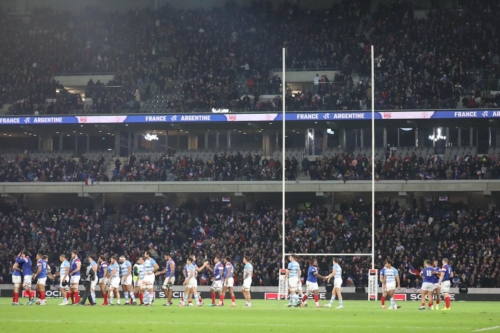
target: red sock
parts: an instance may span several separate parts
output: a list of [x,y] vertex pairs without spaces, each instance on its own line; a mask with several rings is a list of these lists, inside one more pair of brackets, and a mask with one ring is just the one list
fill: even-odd
[[75,295],[75,299],[76,303],[79,303],[80,301],[79,291],[77,291],[73,293]]
[[67,299],[72,301],[73,303],[73,297],[72,292],[67,292],[66,295],[67,295]]
[[439,305],[440,303],[440,301],[439,296],[436,300],[436,304]]
[[15,292],[14,291],[12,301],[14,302],[18,302],[19,293]]
[[235,295],[231,296],[231,299],[234,304],[235,300],[235,296],[233,296]]
[[107,298],[107,294],[103,294],[104,302],[104,304],[108,304]]
[[302,299],[302,302],[305,302],[308,298],[309,297],[305,294]]
[[212,304],[215,304],[215,299],[216,295],[215,292],[212,292],[211,295],[212,300]]
[[386,297],[384,296],[382,296],[381,301],[382,306],[385,306],[385,301]]
[[422,307],[425,307],[425,301],[422,302]]
[[431,302],[429,302],[429,307],[432,307],[433,305],[433,303]]
[[449,296],[445,297],[445,300],[446,308],[450,308],[450,306],[451,300]]
[[314,295],[314,299],[316,303],[319,302],[319,295]]
[[223,303],[224,305],[224,295],[220,295],[219,298],[219,299],[222,305]]
[[40,291],[40,298],[41,300],[45,300],[45,291]]
[[143,293],[141,293],[143,292],[139,293],[140,304],[144,304],[143,301]]
[[200,295],[201,294],[197,294],[199,295],[198,300],[200,304],[201,302],[202,304],[203,300]]

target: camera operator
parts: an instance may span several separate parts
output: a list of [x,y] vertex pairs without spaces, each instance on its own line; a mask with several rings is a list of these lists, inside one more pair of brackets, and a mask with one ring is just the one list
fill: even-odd
[[92,282],[96,279],[96,274],[93,268],[90,264],[89,259],[85,259],[81,272],[85,272],[83,276],[83,278],[85,290],[80,302],[79,305],[84,306],[86,305],[86,300],[88,299],[90,303],[91,307],[96,305],[96,301],[95,300],[92,296],[91,287]]

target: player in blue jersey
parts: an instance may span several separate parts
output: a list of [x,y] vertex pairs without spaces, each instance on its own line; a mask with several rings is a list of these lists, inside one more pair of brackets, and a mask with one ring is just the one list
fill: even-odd
[[37,279],[36,290],[38,299],[36,302],[37,305],[46,305],[45,296],[45,288],[47,276],[47,261],[43,258],[47,258],[39,252],[36,257],[37,261],[37,270],[34,277]]
[[151,254],[148,250],[144,254],[144,273],[145,275],[142,284],[141,289],[143,293],[144,306],[151,306],[154,296],[154,291],[155,273],[159,268],[159,267],[155,260],[151,258]]
[[58,305],[64,306],[69,304],[68,303],[68,298],[67,300],[68,295],[67,294],[69,290],[70,263],[66,260],[66,256],[65,254],[61,254],[59,258],[61,264],[59,268],[58,272],[54,273],[56,274],[48,276],[52,279],[53,279],[58,276],[60,281],[59,290],[61,292],[63,299],[62,303]]
[[422,270],[421,275],[423,277],[423,281],[421,289],[421,298],[422,302],[421,306],[418,310],[425,310],[425,300],[427,296],[428,302],[429,310],[433,310],[433,301],[434,279],[434,271],[429,260],[426,260],[424,269]]
[[165,274],[164,284],[163,282],[162,288],[165,293],[166,298],[167,296],[167,302],[163,306],[171,306],[173,302],[171,302],[173,295],[173,286],[175,283],[175,263],[172,258],[171,254],[168,253],[164,255],[165,265],[165,269],[161,271],[157,271],[155,274],[156,276],[160,275]]
[[246,301],[246,302],[245,306],[250,307],[251,307],[251,288],[253,272],[253,267],[249,256],[244,256],[243,259],[244,266],[243,271],[243,280],[242,293]]
[[288,284],[290,296],[290,300],[288,306],[289,307],[296,306],[299,301],[296,291],[298,287],[298,283],[301,275],[300,264],[296,260],[295,255],[290,255],[289,258],[290,261],[287,269],[285,278],[288,278]]
[[319,298],[318,289],[319,291],[318,282],[318,278],[325,280],[326,278],[318,273],[318,263],[316,259],[313,259],[311,265],[308,270],[306,285],[306,292],[303,297],[301,305],[302,307],[307,306],[307,302],[308,296],[312,293],[314,298],[316,307],[319,308],[322,306],[319,303]]
[[339,300],[339,305],[336,309],[343,309],[343,300],[341,292],[342,282],[343,284],[342,273],[342,269],[339,264],[337,258],[333,258],[333,262],[332,273],[327,276],[326,278],[328,282],[329,282],[332,277],[334,278],[334,287],[331,299],[329,303],[325,306],[330,308],[335,300],[336,295],[337,296]]
[[117,300],[117,304],[120,305],[120,297],[119,290],[120,278],[119,276],[120,272],[120,268],[115,255],[110,258],[110,263],[107,269],[107,273],[108,295],[108,305],[112,306],[114,305],[113,300],[113,296],[115,293]]
[[31,291],[32,281],[32,262],[28,253],[26,251],[23,256],[23,260],[25,261],[22,266],[23,282],[23,290],[27,293],[29,298],[29,303],[28,301],[27,305],[31,305],[35,303],[34,297],[34,293]]
[[216,306],[215,299],[217,292],[219,296],[219,305],[223,305],[223,299],[222,290],[223,288],[222,281],[224,274],[224,265],[220,261],[220,256],[215,256],[214,261],[215,266],[212,268],[208,266],[205,267],[213,273],[211,289],[211,293],[212,303],[208,306]]
[[432,265],[433,271],[434,277],[433,275],[434,285],[434,289],[433,294],[435,297],[435,301],[436,303],[434,308],[434,306],[432,307],[439,311],[440,298],[441,292],[439,284],[439,278],[441,274],[440,272],[440,268],[438,265],[438,261],[434,260]]
[[78,257],[78,251],[77,250],[71,252],[70,275],[70,295],[73,305],[77,305],[80,301],[80,297],[78,289],[80,278],[81,261]]
[[383,278],[383,284],[387,293],[387,295],[390,299],[391,304],[388,310],[397,310],[397,305],[394,299],[394,294],[396,287],[399,291],[400,287],[400,280],[398,270],[392,266],[392,262],[390,259],[386,259],[385,268]]
[[[120,263],[121,286],[124,293],[125,302],[124,305],[137,305],[133,291],[132,282],[132,266],[130,262],[126,258],[123,254],[119,259]],[[130,301],[129,299],[130,296]]]
[[22,266],[25,262],[23,258],[21,257],[25,254],[22,250],[15,259],[14,263],[12,267],[12,281],[14,285],[14,288],[12,300],[12,305],[20,305],[19,300],[19,293],[21,288],[22,280]]
[[235,307],[236,305],[235,301],[234,286],[234,267],[231,262],[231,258],[229,256],[224,259],[224,273],[223,280],[224,278],[222,296],[223,294],[223,301],[227,291],[229,291],[231,298],[232,302],[231,307]]
[[449,292],[451,283],[451,278],[453,278],[453,272],[451,267],[448,263],[448,259],[444,258],[442,261],[443,266],[441,267],[440,272],[439,284],[444,297],[445,302],[445,306],[444,311],[449,311],[451,306],[451,301]]
[[104,255],[100,255],[98,261],[99,269],[97,275],[99,280],[98,281],[100,288],[104,301],[102,305],[108,305],[107,282],[107,269],[109,264],[108,263],[105,256]]
[[99,279],[98,276],[98,265],[96,261],[94,260],[96,259],[95,255],[89,255],[88,257],[89,267],[94,271],[93,278],[90,282],[90,299],[92,304],[96,304],[96,300],[95,289]]
[[133,268],[133,275],[137,277],[134,281],[134,292],[139,295],[140,302],[140,306],[144,305],[143,294],[141,290],[142,283],[145,275],[144,272],[144,259],[143,257],[139,257],[136,263]]

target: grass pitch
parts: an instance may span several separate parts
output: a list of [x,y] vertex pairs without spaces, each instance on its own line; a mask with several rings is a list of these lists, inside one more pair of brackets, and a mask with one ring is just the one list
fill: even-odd
[[251,308],[244,307],[244,301],[237,300],[237,307],[194,307],[162,306],[163,300],[158,300],[152,307],[124,306],[104,307],[58,306],[60,299],[48,299],[46,306],[11,306],[9,298],[0,298],[0,330],[7,333],[42,332],[86,333],[97,332],[184,332],[220,333],[231,332],[310,332],[394,332],[398,333],[435,331],[440,332],[500,332],[500,304],[493,302],[453,302],[450,311],[418,311],[419,302],[398,302],[403,307],[398,310],[381,310],[380,302],[356,301],[344,301],[344,309],[324,308],[314,308],[314,302],[309,302],[309,308],[287,308],[284,301],[254,301]]

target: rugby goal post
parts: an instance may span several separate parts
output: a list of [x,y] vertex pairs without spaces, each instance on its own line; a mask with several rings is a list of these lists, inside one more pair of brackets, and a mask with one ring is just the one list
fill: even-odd
[[368,301],[377,301],[378,299],[378,270],[376,269],[371,269],[369,270],[368,283]]

